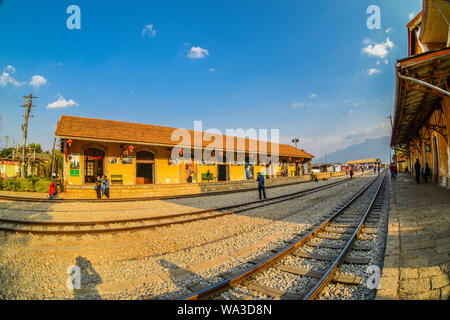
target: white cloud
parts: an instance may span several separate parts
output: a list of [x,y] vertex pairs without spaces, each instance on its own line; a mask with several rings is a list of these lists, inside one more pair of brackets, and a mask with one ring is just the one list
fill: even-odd
[[302,102],[294,102],[292,105],[293,108],[299,108],[304,107],[304,103]]
[[62,95],[58,93],[58,99],[55,101],[49,104],[48,104],[47,108],[50,109],[61,108],[65,108],[71,106],[78,106],[78,104],[73,100],[66,100]]
[[380,65],[380,61],[377,61],[376,64],[379,65]]
[[11,65],[7,65],[0,76],[0,86],[1,86],[5,87],[6,85],[11,84],[15,86],[21,86],[25,83],[17,81],[13,76],[13,75],[16,71],[16,69]]
[[362,52],[369,55],[374,56],[381,58],[383,58],[387,56],[390,48],[391,50],[394,46],[393,41],[392,43],[388,37],[386,41],[378,44],[372,45],[367,45],[369,46],[362,48]]
[[317,95],[318,94],[314,93],[309,97],[313,99],[317,97]]
[[211,72],[215,72],[215,68],[209,68],[208,71]]
[[38,75],[34,75],[29,83],[29,85],[37,89],[41,86],[46,84],[47,83],[47,79],[46,79],[42,76]]
[[204,49],[200,47],[192,47],[189,52],[188,55],[189,58],[194,59],[202,59],[210,55],[208,51],[209,50]]
[[415,17],[415,12],[414,11],[410,13],[409,13],[408,17],[410,21],[411,20]]
[[5,67],[5,71],[10,73],[13,74],[17,71],[16,70],[12,65],[8,65]]
[[385,64],[388,64],[390,62],[387,60],[385,60]]
[[147,32],[149,36],[149,37],[153,37],[155,36],[157,32],[156,29],[155,29],[153,24],[148,24],[150,25],[146,25],[142,31],[142,36],[144,36]]
[[393,28],[388,28],[384,31],[387,33],[388,33],[392,32]]
[[381,72],[381,70],[374,68],[370,68],[372,69],[367,70],[368,75],[371,76],[373,75]]

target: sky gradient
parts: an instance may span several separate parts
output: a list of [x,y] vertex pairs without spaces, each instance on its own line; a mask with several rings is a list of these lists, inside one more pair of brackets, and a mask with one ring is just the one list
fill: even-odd
[[[32,93],[37,97],[28,129],[28,142],[37,142],[50,150],[58,118],[63,114],[192,129],[194,120],[203,120],[203,129],[251,128],[280,129],[281,142],[289,143],[292,137],[298,137],[302,148],[318,157],[368,138],[374,138],[390,134],[388,116],[393,113],[395,81],[394,66],[396,60],[407,56],[407,38],[406,23],[421,10],[421,0],[271,1],[182,1],[164,0],[115,2],[103,1],[48,1],[0,0],[0,85],[1,147],[5,146],[5,135],[21,144],[24,107],[22,96]],[[73,3],[81,8],[81,30],[68,30],[66,8]],[[381,8],[381,30],[369,30],[366,23],[370,15],[366,11],[371,4]]]

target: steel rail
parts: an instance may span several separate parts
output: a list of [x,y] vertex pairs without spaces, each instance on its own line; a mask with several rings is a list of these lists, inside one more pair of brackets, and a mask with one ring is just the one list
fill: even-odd
[[61,227],[65,226],[82,227],[101,225],[135,223],[158,220],[164,220],[196,215],[206,214],[219,211],[230,210],[255,204],[259,204],[248,208],[244,208],[227,212],[222,212],[217,214],[189,219],[152,224],[116,228],[102,229],[68,230],[38,230],[10,228],[0,227],[0,231],[14,233],[26,233],[46,235],[56,234],[61,235],[108,233],[131,231],[183,223],[193,222],[228,215],[235,214],[246,211],[291,200],[297,198],[302,197],[320,191],[325,190],[344,183],[351,179],[345,179],[340,181],[317,187],[279,196],[263,201],[254,201],[218,208],[168,215],[129,219],[109,220],[94,221],[74,222],[34,221],[5,219],[0,219],[0,223],[33,226],[40,226]]
[[[48,203],[60,203],[83,202],[91,203],[114,202],[132,202],[145,201],[168,200],[202,197],[230,194],[236,193],[247,192],[257,190],[258,189],[254,187],[236,190],[230,190],[210,192],[205,193],[187,194],[168,196],[154,196],[146,197],[124,198],[102,199],[94,199],[58,198],[51,200],[44,198],[24,197],[16,196],[0,195],[0,200],[11,201],[37,202]],[[289,186],[306,183],[312,181],[302,181],[294,182],[283,184],[266,186],[266,189],[278,188],[280,187]],[[320,180],[326,180],[325,178]]]
[[361,231],[364,224],[370,212],[382,186],[385,180],[386,176],[384,175],[370,204],[365,213],[358,226],[349,239],[344,247],[341,252],[327,271],[313,288],[305,295],[304,300],[314,300],[332,279],[338,268],[341,263],[343,262],[346,255]]
[[227,288],[242,282],[254,276],[260,272],[266,269],[289,254],[326,227],[351,204],[357,199],[371,186],[378,180],[379,176],[377,176],[370,182],[354,195],[351,199],[347,201],[343,207],[338,209],[333,215],[295,242],[268,258],[260,262],[254,266],[243,271],[227,279],[203,289],[183,297],[177,300],[198,300],[212,295],[213,293],[224,290]]

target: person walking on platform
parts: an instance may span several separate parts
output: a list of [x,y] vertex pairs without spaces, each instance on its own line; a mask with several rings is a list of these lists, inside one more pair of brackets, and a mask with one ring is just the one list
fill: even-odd
[[350,171],[350,179],[352,179],[354,174],[353,168],[351,168]]
[[416,176],[417,184],[420,184],[420,180],[421,166],[419,160],[420,159],[417,159],[415,165],[415,172]]
[[377,167],[375,164],[373,168],[374,172],[374,176],[377,172]]
[[261,191],[263,194],[265,200],[266,198],[266,196],[264,182],[264,176],[259,173],[258,174],[257,178],[258,186],[259,197],[260,201],[262,199],[261,195]]
[[380,170],[381,166],[380,163],[377,168],[378,170],[378,176],[380,174]]
[[391,179],[392,180],[396,180],[396,167],[394,163],[391,163],[390,167]]
[[432,178],[431,177],[431,169],[429,167],[428,163],[426,163],[426,167],[424,173],[424,183],[426,184],[428,181],[428,177]]
[[110,183],[107,176],[105,175],[103,179],[104,189],[104,195],[106,195],[109,200]]
[[101,199],[102,195],[101,187],[101,183],[100,176],[98,176],[94,186],[95,191],[96,189],[97,199]]

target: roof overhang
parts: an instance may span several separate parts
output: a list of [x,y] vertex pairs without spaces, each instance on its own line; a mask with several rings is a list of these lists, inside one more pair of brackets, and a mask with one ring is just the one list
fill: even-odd
[[[396,88],[395,111],[391,143],[391,146],[396,146],[401,144],[405,144],[418,134],[419,129],[424,126],[433,112],[437,109],[441,108],[440,103],[440,99],[448,93],[447,81],[450,75],[450,48],[445,48],[398,60],[396,66]],[[418,84],[421,80],[429,86]]]
[[[136,141],[120,140],[101,139],[97,138],[84,137],[80,137],[73,135],[63,135],[55,134],[56,138],[64,139],[68,140],[68,139],[84,141],[90,141],[104,143],[111,143],[130,144],[150,146],[163,147],[171,148],[176,147],[197,149],[206,150],[214,150],[226,152],[228,151],[232,152],[241,153],[248,153],[248,151],[242,150],[237,150],[216,148],[200,147],[176,144],[149,143]],[[314,158],[314,155],[300,156],[284,154],[278,154],[278,156],[283,157],[289,157],[293,158],[310,159]],[[256,151],[250,151],[250,153],[259,153]],[[271,152],[267,152],[268,155],[271,155]]]
[[423,10],[422,27],[420,33],[420,41],[425,44],[430,43],[447,43],[448,38],[450,15],[450,5],[448,0],[423,0]]

